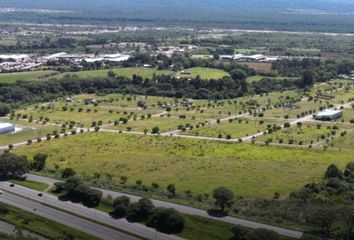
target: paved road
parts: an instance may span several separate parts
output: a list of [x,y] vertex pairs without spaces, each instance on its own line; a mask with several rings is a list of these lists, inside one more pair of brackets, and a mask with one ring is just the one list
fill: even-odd
[[[0,221],[0,232],[3,233],[4,233],[10,236],[14,236],[17,232],[16,226],[13,225],[6,222]],[[24,230],[21,229],[21,232],[22,236],[27,237],[32,239],[43,240],[47,240],[47,238],[45,238],[39,235],[32,233],[28,231]]]
[[[72,215],[40,204],[36,202],[27,199],[7,192],[0,195],[0,201],[4,203],[38,215],[62,224],[79,230],[105,240],[137,240],[140,239],[101,225]],[[36,211],[33,210],[36,209]]]
[[[239,225],[254,229],[262,228],[274,231],[282,235],[295,238],[300,238],[304,233],[287,229],[270,225],[259,223],[238,218],[234,217],[228,217],[230,216],[219,218],[210,216],[207,211],[199,209],[181,205],[157,200],[151,200],[155,206],[169,208],[173,208],[181,212],[186,214],[199,216],[220,221],[232,224]],[[31,174],[27,174],[27,179],[29,180],[46,183],[46,184],[51,185],[59,181],[49,178],[35,175]],[[133,201],[138,201],[141,197],[129,194],[125,194],[117,192],[102,189],[98,189],[102,191],[105,196],[109,195],[113,197],[113,198],[125,195],[129,197]]]
[[[61,209],[88,219],[103,223],[107,225],[121,229],[127,232],[132,233],[143,238],[152,239],[177,240],[184,239],[173,235],[164,234],[155,231],[155,229],[147,227],[144,225],[137,223],[130,223],[124,219],[114,219],[106,213],[98,210],[86,207],[82,205],[66,201],[61,201],[55,196],[43,192],[43,197],[39,197],[38,194],[40,192],[17,185],[14,187],[10,187],[10,182],[2,182],[0,185],[1,188],[10,193],[17,194],[25,197],[35,201],[40,201],[45,204],[56,208]],[[114,238],[117,239],[138,239],[130,236],[126,234],[121,233],[123,238]],[[120,232],[114,231],[118,233]]]

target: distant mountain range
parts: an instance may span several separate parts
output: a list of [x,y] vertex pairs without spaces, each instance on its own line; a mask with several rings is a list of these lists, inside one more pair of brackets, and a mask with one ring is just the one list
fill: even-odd
[[146,11],[151,12],[152,10],[157,11],[166,11],[171,12],[174,10],[178,12],[185,11],[199,11],[217,13],[225,12],[229,13],[243,11],[272,12],[285,12],[300,11],[318,13],[324,12],[329,13],[354,13],[354,1],[350,0],[0,0],[0,7],[33,8],[40,8],[57,9],[81,11],[124,11],[137,12]]
[[[354,32],[354,0],[0,0],[0,8],[17,8],[26,9],[26,11],[0,11],[0,22],[18,21],[23,22],[55,23],[100,24],[115,24],[161,26],[217,27],[226,28],[286,30],[291,31]],[[72,12],[48,11],[30,11],[29,9],[69,10]]]

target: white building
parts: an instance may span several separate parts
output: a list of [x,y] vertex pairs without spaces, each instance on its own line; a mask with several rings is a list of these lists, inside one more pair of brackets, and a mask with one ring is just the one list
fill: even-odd
[[10,123],[1,123],[0,121],[0,134],[5,134],[15,132],[15,125],[14,125]]
[[330,109],[326,109],[326,110],[320,112],[314,115],[314,119],[324,121],[332,121],[337,119],[341,117],[343,113],[343,111],[339,110]]

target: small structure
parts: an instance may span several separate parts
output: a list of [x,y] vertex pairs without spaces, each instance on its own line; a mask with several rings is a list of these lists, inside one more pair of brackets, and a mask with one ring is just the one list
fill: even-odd
[[325,110],[320,112],[314,115],[314,119],[322,121],[333,121],[341,117],[343,113],[343,111],[339,110],[331,109],[327,109]]
[[74,99],[70,97],[67,97],[66,100],[67,103],[73,103],[74,101]]
[[182,70],[180,73],[183,75],[191,75],[191,72],[187,70]]
[[15,125],[14,125],[10,123],[1,123],[0,121],[0,134],[4,134],[11,133],[15,132]]

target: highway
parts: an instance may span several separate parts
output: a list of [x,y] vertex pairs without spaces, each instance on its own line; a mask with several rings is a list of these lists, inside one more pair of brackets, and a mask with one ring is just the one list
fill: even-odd
[[[16,226],[3,221],[0,221],[0,232],[10,236],[16,236],[17,232]],[[21,232],[22,236],[27,237],[32,239],[41,240],[46,240],[48,239],[41,236],[30,232],[25,230],[21,229]]]
[[[177,210],[182,213],[192,215],[198,216],[215,220],[232,224],[239,225],[250,228],[255,229],[261,228],[271,230],[276,232],[281,235],[294,238],[301,238],[303,234],[302,232],[290,230],[288,229],[256,222],[228,216],[219,218],[220,217],[215,217],[211,216],[204,210],[199,209],[186,206],[158,200],[151,200],[155,206],[169,208],[173,208]],[[102,191],[104,196],[110,195],[114,198],[121,196],[128,196],[133,202],[137,201],[142,198],[135,195],[127,194],[101,189],[98,190]],[[59,180],[49,178],[31,174],[27,174],[27,179],[30,180],[45,183],[49,185],[52,185]]]
[[138,240],[140,239],[132,236],[110,228],[104,226],[72,215],[43,205],[37,202],[32,201],[14,194],[5,192],[0,195],[0,202],[16,207],[25,211],[31,212],[35,214],[65,225],[79,230],[86,233],[97,237],[98,238],[106,240]]
[[[130,223],[124,219],[114,219],[108,214],[104,212],[94,209],[86,207],[80,204],[74,203],[67,201],[60,201],[57,197],[50,194],[44,193],[42,197],[37,196],[39,192],[34,190],[17,185],[14,187],[10,187],[11,183],[7,182],[1,182],[0,188],[9,193],[5,193],[2,197],[0,194],[0,201],[3,201],[10,192],[12,196],[15,194],[32,200],[37,201],[44,204],[76,215],[88,219],[105,224],[106,226],[110,226],[115,228],[124,230],[126,232],[132,233],[137,236],[148,239],[179,240],[184,239],[174,235],[170,235],[158,232],[154,229],[138,223]],[[119,232],[118,230],[113,231],[122,235],[116,235],[115,234],[116,238],[111,238],[108,236],[102,239],[121,239],[123,240],[138,239],[127,234]],[[71,214],[67,214],[63,219],[69,220],[72,216]],[[33,212],[33,201],[29,201],[32,203],[26,206],[31,206]],[[22,200],[17,203],[21,205],[24,198],[20,198]],[[47,215],[52,215],[49,211]],[[38,206],[42,206],[38,202]],[[57,213],[51,212],[55,215]],[[8,200],[12,198],[10,197]],[[106,231],[102,231],[103,233]]]

